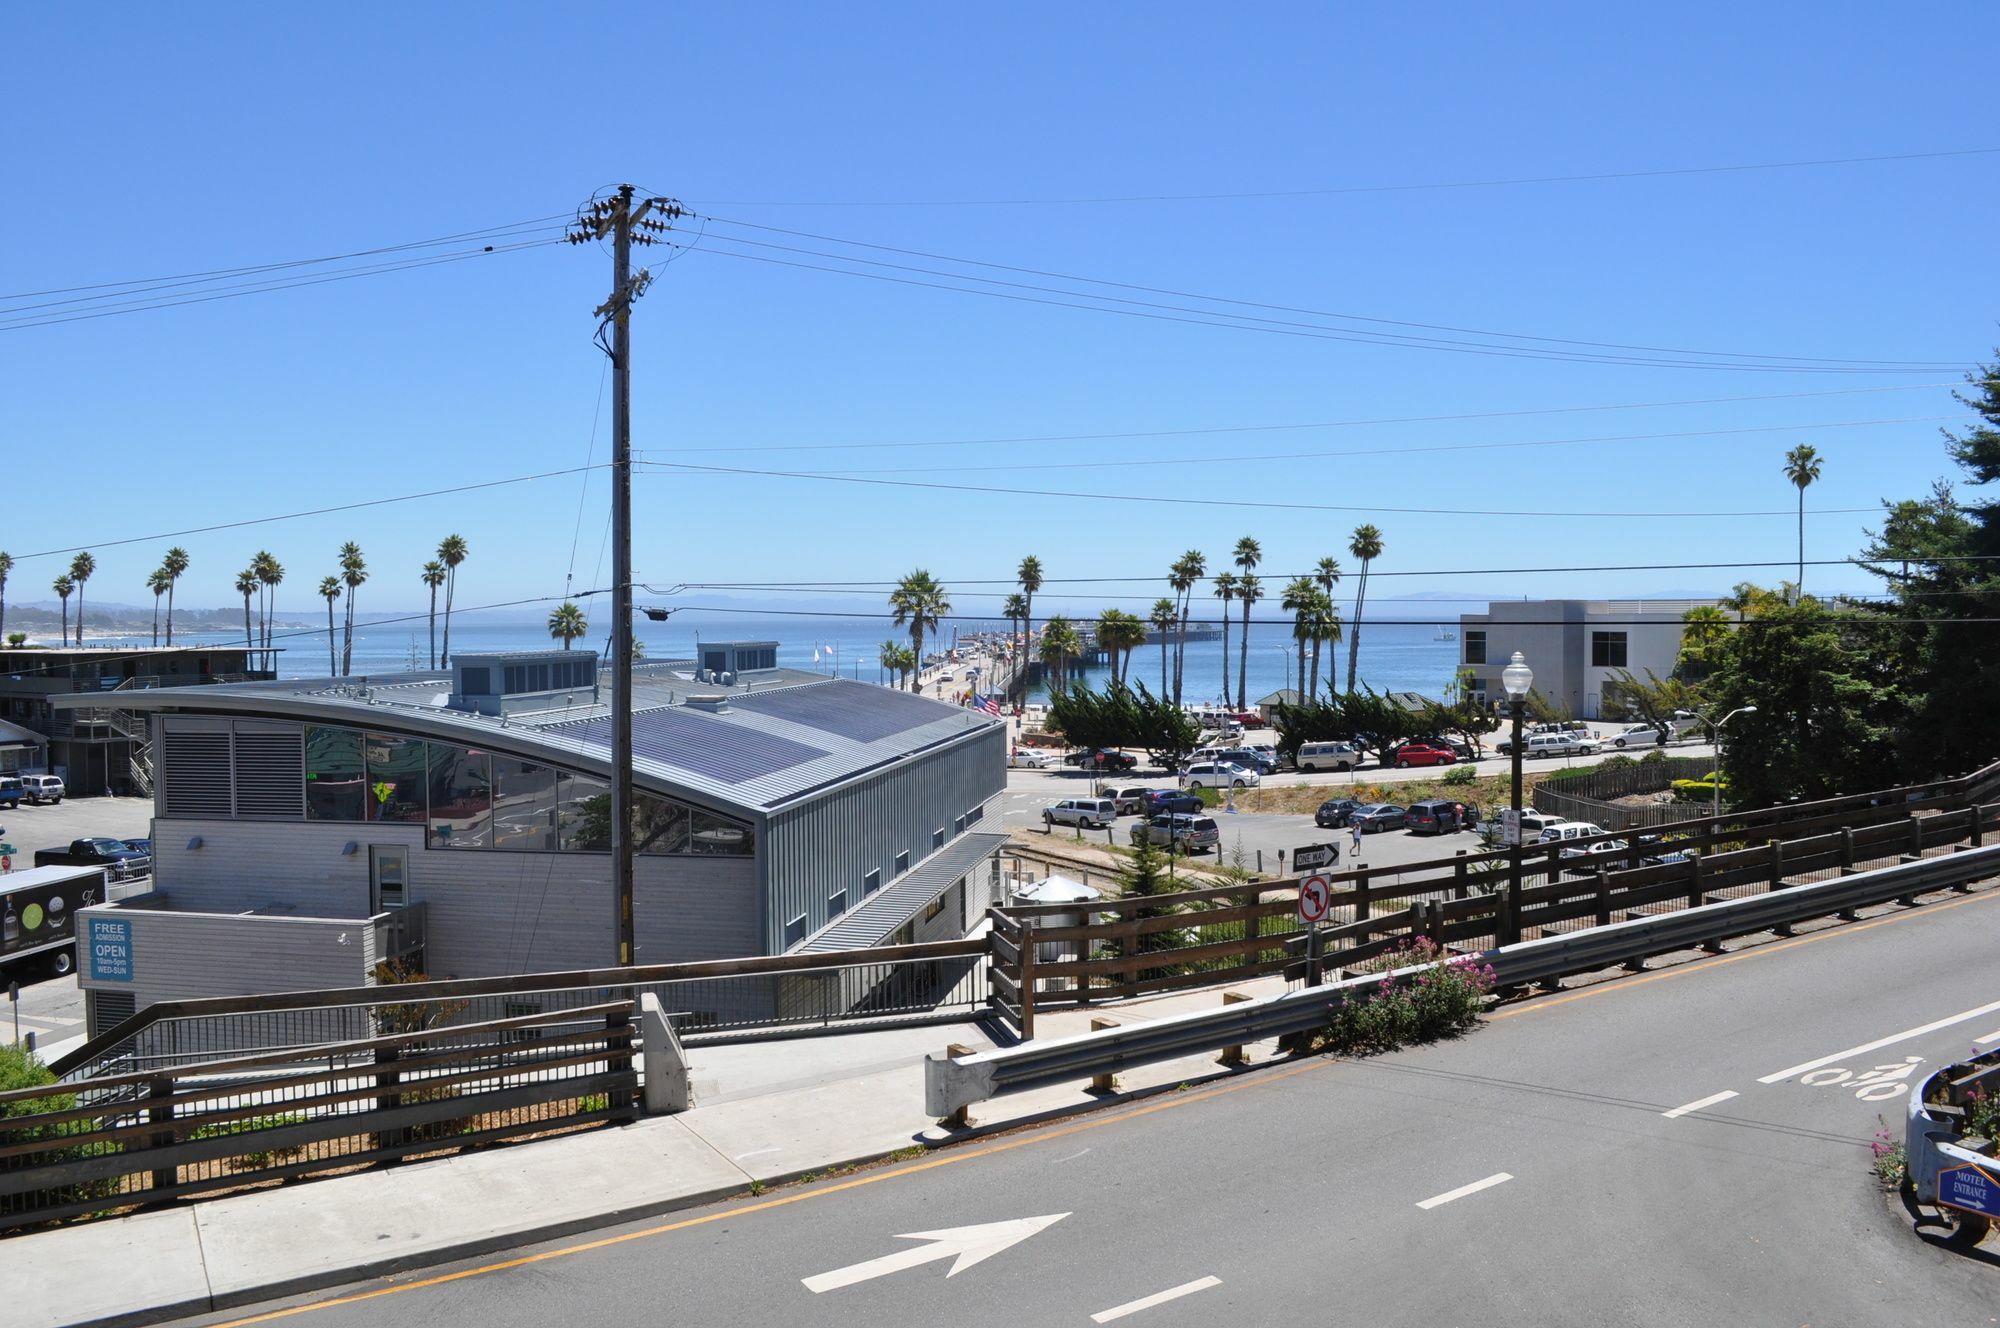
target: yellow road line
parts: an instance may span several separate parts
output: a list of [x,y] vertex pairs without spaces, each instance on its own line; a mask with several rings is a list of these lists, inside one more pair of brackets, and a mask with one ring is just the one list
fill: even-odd
[[[863,1175],[763,1201],[413,1281],[231,1320],[212,1328],[243,1328],[317,1310],[362,1302],[585,1253],[715,1222],[778,1208],[1001,1153],[1206,1100],[1251,1087],[1272,1083],[1341,1062],[1328,1056],[1249,1076],[1197,1092],[1177,1093],[1129,1110],[1097,1114],[1069,1125],[1034,1130],[980,1147],[944,1151],[925,1161]],[[1849,936],[1923,913],[1933,913],[2000,896],[1999,890],[1924,906],[1915,912],[1904,912],[1648,974],[1610,982],[1495,1013],[1489,1019],[1508,1018],[1688,974],[1837,937]]]

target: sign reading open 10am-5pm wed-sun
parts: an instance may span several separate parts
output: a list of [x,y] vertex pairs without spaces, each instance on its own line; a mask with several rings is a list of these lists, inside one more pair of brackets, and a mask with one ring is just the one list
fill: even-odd
[[92,980],[130,982],[134,978],[131,929],[131,922],[126,919],[91,917],[86,941],[85,971]]

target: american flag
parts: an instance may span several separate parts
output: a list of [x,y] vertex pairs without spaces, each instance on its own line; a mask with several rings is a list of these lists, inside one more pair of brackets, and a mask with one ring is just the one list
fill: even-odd
[[1001,712],[1000,700],[996,695],[988,694],[981,699],[978,708],[988,715],[998,717]]

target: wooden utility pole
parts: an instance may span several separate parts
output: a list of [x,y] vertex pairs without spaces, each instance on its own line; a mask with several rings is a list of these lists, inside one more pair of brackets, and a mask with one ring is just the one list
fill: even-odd
[[[632,306],[650,283],[651,273],[643,267],[635,278],[629,267],[632,243],[650,244],[685,211],[673,200],[652,197],[635,203],[635,188],[622,184],[611,198],[595,200],[582,210],[566,239],[573,244],[608,237],[612,240],[613,280],[611,296],[594,311],[601,320],[596,342],[612,361],[612,541],[613,547],[611,825],[615,940],[614,963],[620,967],[635,964],[632,750],[632,675],[633,653],[631,535],[630,394],[630,319]],[[603,338],[607,326],[611,332],[609,346]]]

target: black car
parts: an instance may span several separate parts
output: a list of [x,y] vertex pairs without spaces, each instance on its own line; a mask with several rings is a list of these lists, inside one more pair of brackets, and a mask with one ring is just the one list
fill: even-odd
[[1120,751],[1105,749],[1089,749],[1071,753],[1064,758],[1065,763],[1088,769],[1102,771],[1126,771],[1136,768],[1138,763],[1136,758]]
[[1405,813],[1406,826],[1412,834],[1443,834],[1471,828],[1477,824],[1477,809],[1474,805],[1448,799],[1426,799],[1411,805]]
[[1349,825],[1359,825],[1364,832],[1376,832],[1402,828],[1406,825],[1406,815],[1403,808],[1390,804],[1361,805],[1349,814]]
[[1153,815],[1168,813],[1195,814],[1205,810],[1206,805],[1196,794],[1173,790],[1156,790],[1151,793],[1150,808],[1146,814]]
[[1314,818],[1316,826],[1320,828],[1336,828],[1346,825],[1350,814],[1362,805],[1357,799],[1345,797],[1326,800],[1317,808]]

